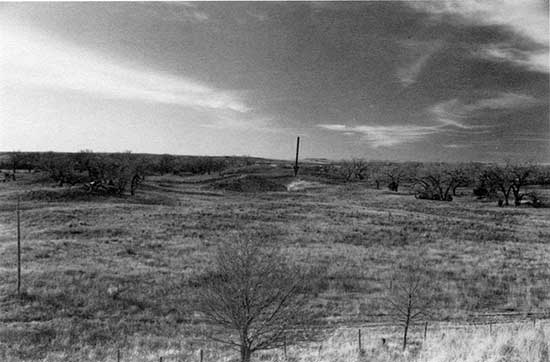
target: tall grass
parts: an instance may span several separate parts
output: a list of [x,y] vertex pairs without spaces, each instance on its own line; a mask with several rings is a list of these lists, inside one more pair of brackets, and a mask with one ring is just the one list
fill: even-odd
[[[490,332],[488,326],[471,327],[441,326],[435,331],[429,332],[426,340],[422,340],[421,333],[417,333],[417,338],[406,351],[401,350],[400,331],[395,330],[386,334],[369,334],[366,330],[363,351],[359,354],[357,342],[357,329],[342,329],[337,331],[321,345],[312,345],[305,348],[291,350],[289,354],[295,362],[438,362],[549,362],[549,351],[550,323],[539,323],[535,327],[530,323],[507,324],[495,325]],[[272,362],[284,360],[280,353],[268,359],[258,358],[262,360]],[[383,345],[382,337],[386,338],[387,342]]]
[[[549,352],[550,322],[540,320],[535,327],[532,323],[510,323],[495,325],[490,330],[488,325],[480,326],[450,325],[442,324],[431,328],[425,341],[419,328],[406,351],[401,350],[400,329],[363,329],[363,348],[359,354],[357,340],[357,329],[345,328],[338,329],[324,341],[307,345],[289,347],[285,358],[282,350],[260,352],[255,354],[252,361],[271,362],[501,362],[550,362]],[[204,350],[204,362],[238,362],[238,353],[230,351],[210,342],[197,343],[184,340],[172,341],[171,346],[164,349],[158,346],[167,344],[152,337],[141,336],[134,339],[131,346],[121,350],[122,361],[143,362],[158,361],[161,355],[165,361],[183,361],[190,362],[199,361],[199,348]],[[71,361],[90,361],[107,362],[116,361],[117,347],[99,348],[88,345],[72,352],[50,353],[42,358],[31,360],[46,362]],[[9,358],[13,362],[21,360]],[[387,341],[382,343],[382,337]]]

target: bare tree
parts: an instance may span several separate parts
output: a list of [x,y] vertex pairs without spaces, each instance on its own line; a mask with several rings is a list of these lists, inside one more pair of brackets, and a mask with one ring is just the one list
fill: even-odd
[[12,168],[12,177],[13,181],[16,181],[16,173],[17,169],[21,167],[24,160],[24,154],[19,151],[15,151],[10,153],[10,161]]
[[96,177],[90,184],[89,191],[102,191],[119,195],[123,195],[129,186],[130,194],[134,195],[137,189],[143,180],[147,168],[147,164],[143,157],[139,155],[134,155],[129,151],[126,152],[101,156],[97,158],[94,167],[94,174]]
[[340,167],[340,172],[344,177],[345,180],[349,182],[355,179],[365,180],[367,176],[368,164],[365,160],[359,159],[353,159],[351,160],[342,161]]
[[354,170],[351,161],[342,161],[339,167],[339,173],[343,176],[345,181],[348,182],[352,180],[354,175]]
[[368,179],[373,180],[375,185],[376,189],[380,189],[380,181],[384,179],[385,175],[383,171],[383,165],[379,162],[371,162],[369,163],[368,174]]
[[65,184],[70,184],[71,186],[79,182],[79,178],[75,169],[75,162],[68,154],[60,153],[55,153],[50,151],[40,155],[40,167],[46,171],[47,171],[51,179],[57,183],[61,187]]
[[456,192],[459,187],[463,187],[470,186],[474,181],[475,177],[471,176],[475,173],[475,166],[471,165],[459,165],[453,168],[448,170],[447,173],[448,177],[453,180],[452,192],[452,196],[457,196]]
[[527,163],[523,165],[507,162],[504,166],[496,165],[493,166],[486,171],[485,176],[492,187],[501,192],[504,199],[505,205],[509,205],[509,198],[511,193],[513,196],[515,205],[518,206],[521,202],[522,197],[524,196],[521,192],[522,187],[529,184],[531,180],[531,176],[535,174],[536,166],[530,163]]
[[469,174],[465,168],[459,167],[450,167],[444,164],[437,164],[424,167],[416,178],[416,184],[421,187],[421,191],[416,193],[416,197],[426,199],[446,201],[452,201],[452,196],[456,196],[456,189],[460,186],[464,186],[470,184],[470,179]]
[[301,291],[303,273],[290,265],[288,260],[276,248],[262,248],[257,241],[241,240],[223,245],[219,250],[215,259],[216,271],[207,278],[199,295],[199,309],[209,322],[221,329],[217,332],[208,333],[207,338],[229,345],[239,351],[241,362],[249,362],[253,352],[280,347],[284,344],[286,334],[300,324],[306,312],[305,307],[306,299]]
[[433,290],[427,277],[423,269],[424,262],[420,257],[416,256],[399,265],[394,274],[386,299],[390,309],[391,315],[395,322],[399,324],[403,327],[403,349],[406,349],[408,334],[411,326],[419,320],[428,316],[428,313],[431,308],[431,295]]
[[393,167],[388,167],[385,172],[386,175],[389,180],[388,188],[392,191],[393,191],[397,192],[401,181],[402,179],[405,175],[406,174],[403,168],[399,166],[391,166]]
[[521,192],[521,188],[526,185],[530,184],[532,176],[536,174],[536,166],[530,163],[527,163],[523,165],[513,164],[507,164],[508,171],[511,175],[512,180],[511,185],[512,192],[514,196],[514,202],[515,206],[519,206],[524,195]]
[[174,173],[176,169],[175,165],[176,165],[177,158],[175,156],[168,154],[163,154],[160,158],[160,159],[158,163],[158,170],[161,174]]

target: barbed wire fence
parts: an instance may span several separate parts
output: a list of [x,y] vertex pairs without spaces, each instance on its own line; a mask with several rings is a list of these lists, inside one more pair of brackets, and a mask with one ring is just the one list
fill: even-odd
[[[523,313],[508,312],[504,313],[488,313],[476,316],[471,316],[470,320],[465,322],[453,321],[446,322],[438,321],[425,321],[416,325],[417,334],[424,342],[432,335],[444,335],[451,331],[464,330],[472,330],[492,335],[502,329],[519,328],[534,328],[550,325],[550,316],[546,313]],[[395,324],[384,322],[350,326],[338,326],[337,330],[341,333],[347,333],[351,343],[355,344],[358,355],[364,354],[365,338],[373,340],[372,336],[376,334],[380,344],[385,346],[388,342],[388,336],[399,330]],[[158,354],[158,357],[152,357],[145,360],[149,362],[220,362],[219,358],[207,358],[206,349],[199,348],[191,352]],[[320,358],[327,346],[327,341],[317,343],[312,343],[308,348],[315,350]],[[117,349],[115,362],[133,362],[132,358],[125,355],[123,350]],[[289,357],[286,343],[277,352],[283,361],[287,361]],[[380,333],[382,329],[385,333]]]

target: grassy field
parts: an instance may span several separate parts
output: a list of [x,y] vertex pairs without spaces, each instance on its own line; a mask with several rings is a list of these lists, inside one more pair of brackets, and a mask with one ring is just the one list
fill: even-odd
[[[412,356],[398,353],[399,333],[391,327],[383,297],[396,263],[419,251],[426,257],[426,269],[438,289],[432,320],[462,325],[471,323],[513,321],[519,323],[534,316],[540,317],[550,310],[550,209],[502,208],[474,199],[466,189],[452,202],[419,201],[404,188],[400,193],[372,189],[361,183],[343,184],[307,175],[289,191],[261,191],[257,180],[232,178],[214,181],[219,175],[207,177],[150,176],[135,197],[103,197],[88,195],[78,189],[56,188],[39,173],[20,173],[17,182],[0,183],[0,360],[93,361],[113,361],[119,348],[130,360],[149,361],[184,351],[195,360],[198,348],[205,350],[206,361],[229,358],[224,349],[198,338],[200,329],[205,327],[193,309],[198,281],[210,268],[214,249],[221,241],[247,237],[279,244],[294,261],[306,267],[323,267],[328,277],[312,287],[311,320],[318,324],[340,328],[325,342],[320,354],[316,345],[291,348],[298,361],[357,361],[354,327],[371,328],[364,361],[406,360]],[[489,334],[486,329],[437,329],[414,356],[420,361],[538,361],[534,359],[520,359],[526,350],[548,356],[548,326],[541,321],[536,328],[529,322],[506,327]],[[15,294],[16,278],[15,206],[18,193],[21,197],[23,246],[23,297]],[[275,167],[262,173],[269,190],[293,182],[289,170]],[[230,192],[235,183],[259,192]],[[280,355],[258,355],[264,361],[280,360]],[[388,338],[390,347],[377,346],[382,335]],[[117,290],[115,298],[108,290]],[[418,330],[412,338],[421,338]]]

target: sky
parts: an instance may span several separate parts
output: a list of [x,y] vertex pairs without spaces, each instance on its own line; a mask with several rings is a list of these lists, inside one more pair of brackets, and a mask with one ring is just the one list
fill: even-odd
[[244,155],[286,159],[294,157],[296,137],[301,136],[301,157],[307,158],[439,161],[447,162],[522,160],[550,162],[549,0],[513,0],[491,1],[458,0],[423,2],[192,2],[0,3],[0,151],[57,151],[140,152],[197,155]]

